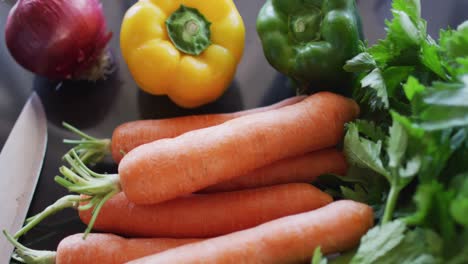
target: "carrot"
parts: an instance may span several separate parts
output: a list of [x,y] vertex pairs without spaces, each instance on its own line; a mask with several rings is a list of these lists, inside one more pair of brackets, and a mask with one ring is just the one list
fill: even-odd
[[[122,192],[108,201],[103,207],[94,225],[94,230],[123,234],[128,236],[149,237],[197,237],[201,238],[217,236],[252,227],[265,222],[285,216],[312,210],[332,202],[331,196],[308,184],[302,184],[298,183],[240,191],[202,195],[192,195],[154,205],[133,205]],[[89,224],[91,217],[91,210],[80,211],[80,217],[85,224]]]
[[124,153],[127,153],[139,146],[159,139],[168,138],[172,138],[193,130],[204,128],[217,125],[238,117],[271,110],[276,109],[302,101],[306,97],[302,96],[297,96],[282,101],[273,105],[269,106],[231,113],[219,114],[195,115],[175,118],[156,120],[144,120],[127,123],[121,125],[114,130],[112,137],[112,155],[115,162],[119,163],[122,158]]
[[359,111],[357,104],[353,101],[332,93],[322,92],[311,96],[298,103],[278,109],[245,116],[231,120],[219,125],[192,131],[171,139],[164,139],[139,146],[130,152],[124,157],[119,165],[120,184],[129,200],[138,204],[152,204],[172,199],[181,195],[188,194],[227,180],[288,157],[294,156],[336,145],[343,137],[345,123],[357,117]]
[[345,174],[347,170],[347,164],[344,155],[338,150],[332,148],[313,152],[299,156],[285,159],[255,170],[247,174],[209,187],[202,190],[201,193],[205,193],[220,192],[238,190],[283,184],[297,182],[309,183],[313,181],[320,175],[329,173],[341,175]]
[[[146,256],[164,251],[179,246],[200,241],[199,239],[184,239],[162,238],[140,239],[128,239],[111,234],[90,234],[87,240],[82,239],[83,234],[77,234],[66,237],[59,244],[56,251],[41,251],[29,249],[18,243],[15,239],[4,232],[10,242],[17,247],[16,252],[25,263],[31,264],[35,263],[48,264],[88,264],[92,263],[107,264],[119,264]],[[35,257],[34,261],[30,258]]]
[[225,181],[280,160],[336,145],[343,137],[345,123],[357,117],[360,108],[354,101],[329,92],[322,92],[311,96],[298,103],[278,109],[239,117],[218,125],[185,133],[175,138],[163,139],[139,146],[127,154],[119,164],[118,174],[100,174],[93,172],[84,165],[74,151],[63,157],[69,163],[73,170],[63,167],[60,170],[63,176],[54,179],[70,191],[92,196],[96,203],[95,217],[104,203],[122,190],[129,200],[137,204],[155,204],[198,191],[212,185]]
[[309,184],[299,183],[283,185],[231,192],[186,196],[155,205],[136,205],[130,202],[123,193],[119,193],[103,205],[98,218],[92,223],[92,206],[87,206],[91,201],[77,195],[72,195],[61,198],[55,203],[47,207],[44,211],[29,219],[26,225],[15,234],[15,238],[19,238],[47,217],[66,208],[74,208],[79,210],[80,217],[85,224],[92,224],[95,230],[119,234],[127,236],[150,237],[197,237],[201,238],[217,236],[252,227],[265,222],[281,217],[315,209],[332,202],[332,197]]
[[336,253],[351,249],[359,243],[360,239],[373,225],[373,213],[371,208],[367,205],[351,201],[338,201],[314,211],[281,218],[250,229],[211,239],[178,247],[164,252],[129,262],[129,264],[137,264],[202,263],[206,264],[255,263],[281,264],[310,262],[314,249],[320,246],[323,253],[328,254]]
[[115,162],[118,164],[125,154],[140,145],[164,138],[173,138],[189,131],[216,125],[223,123],[234,118],[247,115],[271,110],[294,104],[303,100],[306,96],[298,96],[286,99],[270,106],[262,107],[231,113],[196,115],[173,118],[154,120],[143,120],[128,122],[121,125],[115,128],[111,139],[100,139],[92,137],[66,123],[63,125],[68,129],[82,137],[82,140],[64,140],[65,143],[76,145],[75,150],[80,153],[83,159],[90,163],[97,163],[106,155],[111,154]]

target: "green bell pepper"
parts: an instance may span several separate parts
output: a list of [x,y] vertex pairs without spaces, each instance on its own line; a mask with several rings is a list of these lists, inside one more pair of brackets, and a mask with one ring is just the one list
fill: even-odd
[[259,13],[257,21],[257,30],[262,43],[265,55],[270,64],[280,72],[288,76],[299,83],[301,89],[326,90],[336,90],[351,89],[352,75],[343,70],[344,63],[358,54],[360,41],[363,37],[361,27],[361,20],[354,0],[267,0],[265,4]]

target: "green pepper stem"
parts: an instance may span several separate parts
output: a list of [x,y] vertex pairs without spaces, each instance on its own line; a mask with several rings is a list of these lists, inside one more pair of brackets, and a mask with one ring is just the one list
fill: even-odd
[[58,200],[53,204],[48,206],[41,212],[34,216],[27,219],[26,221],[26,225],[22,228],[14,235],[14,239],[18,239],[29,231],[46,218],[54,214],[67,208],[76,208],[81,201],[85,201],[87,199],[82,199],[77,195],[69,195],[63,197]]
[[295,24],[294,25],[295,31],[299,33],[301,33],[305,31],[306,27],[306,25],[304,21],[302,20],[297,20]]
[[81,139],[77,140],[64,139],[63,143],[67,144],[76,145],[73,148],[79,155],[82,161],[87,164],[94,164],[100,162],[107,155],[111,154],[111,139],[99,139],[91,136],[63,121],[62,125],[67,129],[81,137]]
[[93,227],[96,219],[102,207],[108,200],[121,191],[119,174],[100,174],[93,171],[87,167],[76,152],[73,149],[64,156],[64,160],[70,165],[70,168],[63,166],[60,169],[62,176],[56,176],[55,181],[60,185],[64,187],[71,192],[73,192],[88,196],[89,204],[78,206],[78,210],[88,210],[93,207],[94,207],[91,220],[84,234],[84,239],[89,234]]
[[30,264],[54,264],[56,257],[56,251],[46,251],[34,250],[26,247],[20,243],[3,229],[3,233],[7,239],[15,248],[15,252],[12,257],[16,260],[23,263]]

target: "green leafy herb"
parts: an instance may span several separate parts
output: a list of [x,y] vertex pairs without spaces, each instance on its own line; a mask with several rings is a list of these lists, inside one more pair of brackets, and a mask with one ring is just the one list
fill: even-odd
[[358,129],[359,133],[363,135],[369,139],[375,141],[381,141],[385,140],[387,136],[383,129],[379,126],[376,125],[375,122],[370,121],[366,120],[356,120],[351,124],[357,126],[357,131]]
[[381,71],[377,68],[372,71],[364,78],[361,80],[361,84],[363,88],[370,89],[374,89],[373,93],[375,94],[375,98],[378,100],[376,105],[378,106],[383,105],[384,109],[389,107],[389,101],[385,81]]
[[375,61],[372,56],[368,53],[367,52],[363,52],[347,62],[344,67],[345,70],[349,72],[357,72],[370,71],[376,68],[377,66]]
[[[359,126],[354,124],[349,124],[344,146],[346,156],[350,164],[358,167],[370,169],[386,178],[390,184],[390,188],[389,195],[383,219],[384,223],[390,221],[392,215],[397,201],[398,196],[401,190],[408,185],[419,170],[421,163],[420,159],[417,155],[403,163],[402,160],[405,156],[408,140],[408,136],[403,126],[398,121],[394,121],[389,130],[389,136],[384,138],[379,139],[375,142],[359,135]],[[386,155],[383,155],[382,146],[384,140],[386,143]],[[344,189],[345,192],[349,194],[349,190]],[[360,195],[355,197],[362,197],[362,191]],[[387,160],[386,164],[382,161]]]
[[384,168],[382,160],[380,158],[380,154],[382,150],[382,139],[375,142],[359,136],[358,127],[354,124],[350,124],[348,127],[348,131],[345,137],[345,152],[347,156],[349,162],[354,165],[363,168],[368,168],[384,176],[389,177],[389,172]]
[[439,40],[427,35],[427,22],[421,18],[421,0],[392,0],[392,20],[386,21],[386,37],[370,47],[363,46],[361,53],[347,62],[344,69],[359,76],[353,95],[363,110],[361,119],[348,124],[344,142],[344,151],[350,165],[351,180],[337,176],[325,189],[339,198],[352,199],[370,204],[376,211],[378,225],[364,236],[351,263],[465,263],[468,256],[468,216],[468,21],[461,24],[458,28],[441,30]]
[[367,264],[382,263],[386,264],[397,263],[428,263],[441,263],[442,246],[441,239],[433,232],[426,229],[409,230],[403,222],[397,221],[390,222],[381,226],[377,226],[370,230],[362,239],[358,250],[350,264]]
[[440,58],[439,51],[440,47],[436,44],[432,38],[429,38],[428,41],[422,42],[422,47],[421,45],[422,50],[420,56],[421,62],[427,67],[435,73],[441,78],[447,81],[448,77],[448,76]]
[[461,174],[454,178],[451,186],[455,193],[455,197],[451,200],[450,205],[450,211],[451,215],[455,221],[462,225],[466,228],[468,228],[468,173],[466,174]]

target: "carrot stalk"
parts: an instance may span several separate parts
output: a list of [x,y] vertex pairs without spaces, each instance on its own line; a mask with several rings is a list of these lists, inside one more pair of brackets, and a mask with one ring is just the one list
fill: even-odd
[[[13,235],[14,239],[18,239],[24,235],[45,219],[65,209],[70,208],[78,209],[80,211],[90,210],[92,208],[96,207],[100,204],[104,204],[99,196],[89,197],[77,195],[68,195],[59,199],[52,204],[48,206],[41,212],[33,216],[26,219],[26,224],[18,231]],[[91,228],[94,221],[89,220]],[[93,213],[92,215],[94,219],[95,218]]]
[[21,244],[14,238],[3,229],[3,234],[7,239],[16,249],[12,257],[14,259],[22,263],[33,264],[51,264],[55,263],[56,253],[57,252],[51,251],[35,250],[28,248]]
[[5,231],[3,232],[9,242],[13,244],[16,248],[13,258],[18,261],[28,264],[59,264],[63,263],[70,264],[87,264],[91,263],[110,264],[119,264],[139,258],[164,251],[168,249],[187,244],[200,241],[199,239],[181,239],[163,238],[141,239],[127,239],[111,234],[91,234],[86,241],[82,239],[83,234],[77,234],[66,237],[59,244],[56,251],[49,251],[33,250],[22,245]]
[[63,209],[77,207],[80,202],[84,202],[90,199],[84,199],[79,196],[75,195],[69,195],[61,198],[54,203],[55,204],[50,205],[41,212],[35,216],[31,217],[26,220],[26,225],[22,228],[14,235],[14,239],[17,239],[25,234],[43,220],[59,211],[62,211]]
[[184,264],[199,263],[213,264],[218,263],[228,264],[241,263],[258,263],[281,264],[310,262],[315,248],[320,247],[324,254],[331,254],[346,251],[358,245],[361,237],[373,226],[373,210],[367,205],[351,201],[338,201],[316,210],[309,212],[290,216],[278,219],[253,228],[187,245],[182,246],[157,254],[129,262],[129,264],[184,263]]
[[83,239],[85,239],[87,236],[91,231],[96,221],[98,215],[104,204],[115,195],[119,192],[117,191],[113,191],[115,192],[111,192],[104,196],[102,200],[96,205],[92,213],[92,216],[84,233]]
[[125,123],[119,126],[115,129],[111,139],[101,139],[93,137],[67,123],[63,123],[63,127],[82,138],[77,140],[64,139],[64,143],[68,144],[75,145],[74,149],[86,164],[92,164],[97,163],[102,160],[105,156],[112,154],[115,162],[119,163],[123,156],[134,148],[146,143],[165,138],[170,138],[178,136],[189,131],[216,125],[223,123],[234,118],[260,112],[276,109],[302,101],[306,96],[296,96],[269,106],[231,113],[198,115],[156,120],[142,120]]
[[347,163],[343,154],[339,151],[335,149],[327,149],[281,160],[264,167],[255,170],[242,176],[236,177],[230,180],[203,189],[200,193],[206,193],[230,191],[269,186],[280,184],[284,184],[296,182],[309,183],[313,182],[318,176],[325,174],[331,174],[344,175],[347,170]]
[[62,125],[67,129],[81,137],[81,140],[75,140],[65,139],[63,142],[67,144],[75,145],[74,150],[79,154],[81,159],[86,163],[92,164],[97,163],[103,159],[107,155],[111,153],[111,139],[99,139],[91,136],[63,121]]
[[85,206],[84,208],[94,206],[92,217],[84,234],[89,234],[92,229],[101,208],[108,200],[120,192],[122,191],[119,182],[119,176],[115,174],[101,174],[94,172],[87,167],[80,158],[73,148],[71,151],[64,156],[64,160],[67,161],[72,169],[62,166],[59,170],[63,177],[57,176],[54,179],[58,184],[73,192],[90,196],[92,205]]

